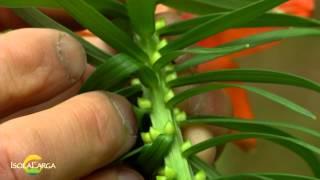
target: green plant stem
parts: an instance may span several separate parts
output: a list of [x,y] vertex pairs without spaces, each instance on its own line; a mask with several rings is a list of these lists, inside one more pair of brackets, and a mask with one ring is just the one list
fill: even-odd
[[153,104],[153,107],[150,115],[153,127],[157,129],[165,129],[165,127],[168,123],[172,123],[175,129],[174,137],[174,142],[171,150],[165,160],[165,165],[170,168],[171,168],[175,171],[177,175],[176,180],[192,180],[193,174],[191,169],[186,159],[182,155],[181,148],[183,143],[184,143],[182,135],[180,128],[175,120],[175,118],[172,110],[167,107],[165,100],[165,95],[169,90],[167,87],[164,79],[163,81],[164,73],[158,72],[159,82],[159,87],[150,91],[150,98]]
[[137,36],[137,39],[141,47],[148,56],[149,58],[147,65],[152,69],[154,74],[157,78],[157,82],[152,82],[153,86],[144,87],[143,90],[144,98],[148,99],[152,102],[152,106],[150,114],[151,122],[153,128],[160,131],[160,133],[165,133],[166,126],[170,123],[174,128],[172,135],[174,136],[174,141],[169,152],[169,153],[165,159],[165,166],[175,171],[176,175],[175,180],[193,180],[193,173],[190,165],[185,157],[183,157],[181,148],[184,142],[180,127],[179,126],[175,119],[174,111],[168,107],[166,99],[167,93],[171,91],[166,81],[166,77],[167,73],[164,69],[159,69],[153,68],[153,65],[158,58],[157,53],[160,57],[159,46],[160,40],[158,34],[151,35],[153,36],[142,38]]

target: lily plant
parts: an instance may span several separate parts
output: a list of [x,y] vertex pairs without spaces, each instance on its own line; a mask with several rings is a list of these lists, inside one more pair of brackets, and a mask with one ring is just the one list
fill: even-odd
[[[189,74],[184,72],[190,69],[200,67],[205,63],[217,61],[221,57],[269,43],[289,38],[308,36],[320,36],[320,21],[286,14],[273,10],[288,0],[131,0],[122,1],[110,0],[0,0],[0,6],[10,8],[25,21],[35,27],[44,27],[56,29],[67,32],[80,41],[86,50],[89,63],[96,67],[95,71],[84,84],[80,93],[96,90],[104,90],[114,92],[127,97],[132,103],[139,121],[139,137],[136,146],[128,153],[113,163],[120,163],[124,162],[132,164],[143,174],[146,179],[173,180],[268,179],[304,179],[308,180],[320,178],[320,148],[286,132],[285,129],[293,129],[320,138],[320,133],[297,124],[268,121],[243,121],[238,117],[223,117],[215,115],[195,116],[189,116],[183,109],[179,108],[179,104],[194,96],[212,91],[233,88],[245,90],[262,96],[310,119],[317,119],[313,113],[301,106],[285,98],[263,89],[238,82],[275,84],[305,88],[320,93],[320,84],[311,80],[289,73],[272,71],[263,69],[243,69],[209,70]],[[300,156],[310,167],[315,177],[276,172],[264,173],[246,173],[231,175],[225,175],[218,172],[214,165],[206,163],[199,158],[197,154],[207,149],[231,142],[254,138],[264,139],[285,147]],[[80,24],[117,51],[116,55],[108,54],[94,46],[77,34],[50,18],[36,8],[40,7],[64,9]],[[225,42],[213,47],[206,47],[196,46],[201,41],[232,28],[247,28],[249,27],[279,27],[270,31],[266,31],[229,42]],[[219,136],[209,139],[197,144],[193,144],[182,136],[182,128],[194,125],[211,125],[230,129],[238,132]],[[157,19],[155,15],[156,6],[160,4],[191,14],[193,18],[188,18],[180,22],[169,24],[163,19]],[[185,55],[190,56],[188,60],[177,64],[176,59]],[[178,88],[188,86],[182,91],[174,91]]]

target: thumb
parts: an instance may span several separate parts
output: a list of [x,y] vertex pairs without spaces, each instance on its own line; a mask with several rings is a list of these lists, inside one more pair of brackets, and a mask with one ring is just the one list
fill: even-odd
[[78,179],[92,173],[96,170],[101,168],[113,161],[131,148],[135,141],[136,126],[134,116],[129,103],[122,97],[111,93],[95,92],[91,92],[74,97],[63,103],[48,110],[26,116],[8,121],[0,125],[0,179],[12,179],[14,176],[17,179],[34,179],[35,177],[28,176],[22,169],[10,169],[10,162],[23,162],[26,157],[31,154],[36,154],[42,157],[43,161],[55,163],[56,169],[43,170],[36,178],[49,180],[54,179]]

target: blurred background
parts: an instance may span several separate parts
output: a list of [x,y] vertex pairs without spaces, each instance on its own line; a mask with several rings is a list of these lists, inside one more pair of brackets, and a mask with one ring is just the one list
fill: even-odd
[[[243,67],[248,68],[262,68],[266,69],[284,71],[300,75],[316,81],[320,83],[320,38],[298,38],[284,41],[279,45],[256,54],[235,60]],[[305,162],[293,153],[277,145],[266,141],[258,140],[258,144],[256,149],[250,152],[243,152],[232,144],[227,145],[221,157],[219,158],[217,167],[222,173],[231,174],[242,172],[289,172],[297,174],[312,175]],[[320,118],[315,121],[303,117],[265,99],[261,97],[250,94],[251,103],[257,119],[279,121],[290,122],[300,124],[320,131]],[[320,95],[308,90],[293,87],[265,85],[258,85],[256,86],[269,90],[292,100],[310,110],[320,117]],[[320,146],[320,140],[292,131],[290,132],[314,144]],[[320,20],[320,0],[316,0],[317,4],[317,9],[313,16]]]

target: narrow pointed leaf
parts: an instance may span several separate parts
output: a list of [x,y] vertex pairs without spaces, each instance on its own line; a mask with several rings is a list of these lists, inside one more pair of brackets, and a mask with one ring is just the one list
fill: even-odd
[[[286,132],[276,128],[277,123],[271,124],[273,123],[261,122],[256,122],[250,123],[252,122],[244,121],[244,122],[238,119],[213,117],[211,118],[207,117],[201,118],[194,117],[194,118],[189,119],[186,121],[181,123],[182,126],[197,125],[213,125],[239,131],[242,132],[251,132],[256,133],[254,132],[264,133],[282,136],[285,137],[296,138],[291,135],[287,133]],[[296,126],[294,126],[297,130]]]
[[[319,29],[309,28],[290,28],[290,29],[271,31],[272,32],[263,33],[234,41],[229,43],[224,44],[217,47],[231,47],[237,45],[242,45],[246,44],[250,47],[255,47],[264,44],[272,42],[290,38],[302,37],[311,36],[318,36],[320,35],[320,31]],[[176,71],[181,71],[212,60],[215,60],[217,57],[213,55],[199,55],[193,57],[189,60],[184,62],[184,63],[176,65]],[[235,53],[231,51],[230,53]]]
[[287,0],[261,0],[243,8],[233,11],[225,15],[211,20],[192,29],[188,31],[180,37],[175,40],[171,42],[165,47],[162,50],[162,52],[166,52],[187,47],[214,34],[216,34],[234,26],[243,24],[249,22],[254,19],[262,15],[267,11],[273,8],[286,1]]
[[161,3],[179,10],[190,12],[198,14],[208,14],[216,12],[221,12],[234,9],[240,8],[248,5],[257,1],[258,0],[218,0],[220,1],[214,0],[216,1],[208,0],[160,0],[160,4]]
[[274,102],[284,106],[291,110],[306,116],[312,119],[316,119],[316,116],[311,112],[299,105],[287,99],[272,93],[268,91],[250,86],[235,84],[211,84],[209,85],[208,85],[197,87],[190,89],[189,89],[178,94],[167,103],[169,107],[174,107],[185,100],[194,96],[211,91],[223,89],[228,88],[239,88],[255,93],[268,99]]
[[126,97],[130,97],[137,94],[138,93],[142,91],[141,86],[137,85],[133,85],[135,86],[131,86],[120,89],[114,92],[116,93]]
[[191,162],[192,166],[194,166],[197,170],[201,170],[205,171],[206,174],[209,179],[211,179],[216,178],[220,176],[218,172],[213,168],[215,167],[211,167],[199,158],[198,157],[193,155],[188,158],[188,161]]
[[181,64],[176,65],[176,71],[180,71],[200,63],[202,63],[206,61],[207,60],[211,60],[214,58],[220,57],[228,54],[232,53],[249,48],[249,45],[243,44],[245,45],[239,45],[220,48],[192,48],[181,50],[173,51],[169,53],[163,55],[154,65],[154,69],[159,69],[163,67],[173,61],[180,56],[184,54],[192,54],[195,56]]
[[226,9],[221,7],[208,5],[197,1],[195,0],[160,0],[160,4],[161,3],[170,7],[184,11],[185,11],[198,14],[207,14],[217,12],[222,12],[226,10]]
[[151,147],[151,144],[147,144],[145,145],[144,145],[133,150],[129,152],[123,156],[118,160],[115,162],[121,162],[133,157],[139,154],[146,149]]
[[146,57],[145,53],[138,47],[128,35],[116,26],[109,20],[84,1],[82,0],[56,0],[62,7],[82,25],[87,28],[96,35],[110,45],[121,52],[126,53],[134,58],[144,61]]
[[55,2],[55,0],[23,0],[25,1],[17,0],[9,0],[11,1],[5,0],[0,0],[0,5],[5,7],[14,8],[18,8],[35,7],[47,7],[56,8],[60,7],[58,3]]
[[212,61],[220,57],[221,57],[234,53],[250,48],[250,45],[248,44],[242,44],[244,45],[232,46],[225,46],[222,48],[211,48],[214,49],[219,49],[222,51],[218,51],[220,52],[210,54],[210,53],[195,54],[195,55],[186,61],[180,64],[177,64],[175,67],[175,71],[180,72],[196,66],[203,63],[207,62]]
[[[266,13],[256,19],[244,24],[234,26],[234,28],[249,27],[319,27],[320,25],[320,21],[313,19],[306,18],[295,16],[285,14],[267,13]],[[228,13],[222,12],[224,13],[217,13],[200,16],[192,19],[179,22],[173,24],[168,26],[165,26],[157,32],[161,35],[175,35],[183,33],[190,29],[200,25],[209,21],[215,18],[226,15]]]
[[216,1],[208,0],[194,0],[200,3],[207,4],[205,5],[211,6],[215,6],[227,9],[235,9],[247,6],[260,0],[214,0]]
[[80,92],[84,92],[96,90],[110,90],[108,91],[117,90],[113,88],[125,81],[133,74],[137,72],[141,67],[141,65],[135,61],[135,60],[128,56],[124,54],[118,54],[110,59],[110,63],[106,63],[99,66],[95,71],[84,84],[81,89]]
[[253,174],[239,174],[235,175],[223,176],[218,177],[213,180],[245,180],[243,179],[250,180],[276,180],[268,177],[267,177],[257,174],[251,173]]
[[155,89],[159,87],[159,83],[158,85],[159,80],[157,76],[151,68],[144,66],[139,72],[138,76],[142,84],[147,87],[153,89]]
[[140,36],[144,38],[149,37],[153,35],[155,31],[155,14],[156,0],[146,0],[148,1],[142,0],[127,0],[127,4],[128,12],[131,22],[132,25],[135,30]]
[[[97,0],[86,0],[86,2],[105,15],[116,16],[126,17],[127,15],[126,9],[124,5],[120,2],[116,0],[103,0],[105,1]],[[0,0],[0,6],[2,7],[17,8],[26,8],[37,7],[56,8],[61,8],[61,6],[54,0],[4,0]]]
[[[267,178],[273,180],[319,180],[319,178],[304,176],[291,174],[279,173],[245,173],[241,174],[224,176],[217,177],[215,180],[242,180],[245,178],[250,178],[250,180],[260,180],[262,176],[262,178]],[[257,177],[258,176],[260,177]]]
[[240,133],[238,134],[234,134],[219,136],[202,142],[191,147],[182,153],[187,157],[196,154],[211,147],[212,147],[234,141],[239,140],[251,138],[260,138],[271,141],[284,147],[285,147],[291,151],[294,152],[306,161],[312,170],[316,177],[320,177],[320,166],[319,159],[320,149],[303,141],[297,139],[276,135],[269,134],[265,133]]
[[88,62],[91,64],[95,65],[99,65],[106,62],[106,60],[110,58],[111,56],[98,48],[82,38],[70,30],[52,19],[40,11],[35,8],[15,8],[13,9],[12,9],[17,15],[30,25],[34,27],[52,28],[55,29],[66,32],[75,38],[82,44],[86,51],[89,57],[88,58]]
[[173,137],[169,135],[164,135],[162,134],[157,137],[150,147],[143,149],[138,157],[137,163],[140,165],[144,172],[150,175],[160,168],[163,163],[166,156],[170,151],[173,141]]
[[241,119],[229,117],[193,117],[186,120],[188,121],[181,122],[180,126],[197,125],[212,125],[226,128],[244,132],[257,132],[266,133],[284,136],[290,137],[294,137],[285,132],[281,130],[277,129],[278,128],[290,129],[293,130],[298,131],[317,138],[320,138],[320,133],[315,130],[303,127],[299,125],[287,123],[279,122],[273,122],[257,120],[255,121],[244,121],[244,119]]
[[306,18],[298,16],[291,15],[278,13],[267,13],[256,19],[246,24],[238,26],[236,27],[319,27],[320,25],[320,21],[316,19]]
[[290,29],[279,30],[263,33],[244,38],[221,45],[221,47],[226,46],[235,45],[248,44],[251,46],[249,47],[253,47],[263,44],[275,41],[283,40],[285,39],[299,37],[316,36],[320,36],[320,31],[319,29],[311,28],[288,28]]
[[271,179],[278,180],[319,180],[319,178],[305,176],[299,175],[290,174],[280,173],[259,173],[259,175],[266,177],[273,178]]
[[169,86],[174,87],[182,86],[192,84],[196,84],[209,82],[230,81],[237,81],[257,83],[268,83],[285,85],[289,85],[293,86],[300,87],[316,91],[316,92],[320,92],[320,84],[308,79],[295,75],[291,74],[265,70],[247,69],[239,69],[235,70],[224,70],[208,72],[182,77],[179,78],[170,82],[169,81]]

